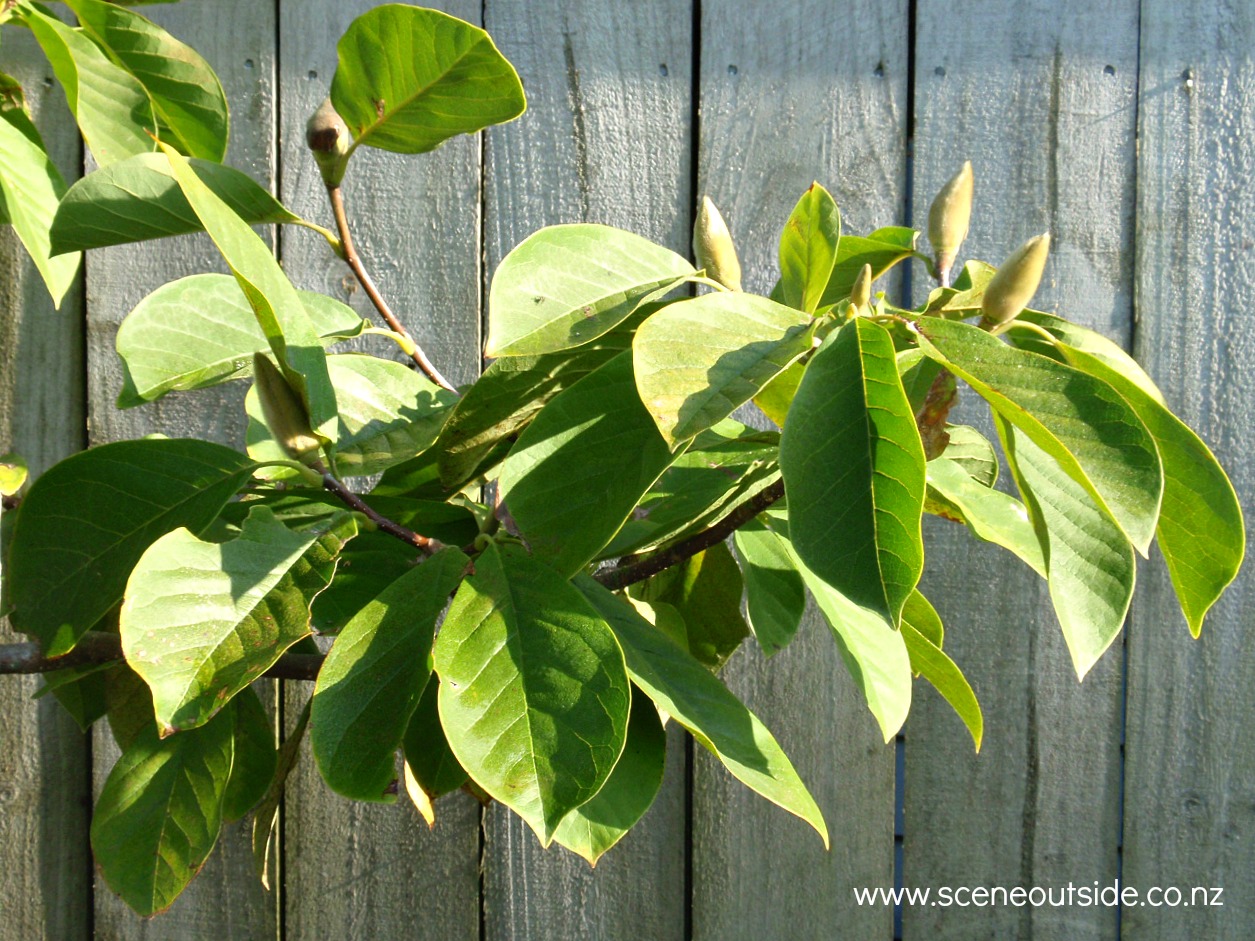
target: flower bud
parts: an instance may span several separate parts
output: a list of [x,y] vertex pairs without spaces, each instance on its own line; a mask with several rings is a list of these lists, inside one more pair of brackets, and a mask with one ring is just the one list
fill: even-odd
[[312,454],[316,459],[321,443],[310,428],[307,410],[299,396],[280,371],[265,354],[259,352],[254,355],[255,386],[267,427],[288,456],[300,462]]
[[946,287],[949,283],[949,272],[968,233],[973,197],[974,177],[970,160],[966,161],[958,173],[943,186],[930,207],[928,229],[929,240],[933,248],[938,280]]
[[351,141],[351,134],[345,122],[332,105],[331,99],[327,98],[308,120],[306,130],[306,142],[315,159],[325,182],[328,186],[335,187],[342,181],[347,164],[347,156]]
[[693,249],[698,266],[705,269],[707,276],[734,291],[741,291],[741,269],[730,233],[720,213],[708,196],[703,196],[701,206],[694,226]]
[[850,296],[850,302],[856,314],[862,314],[868,311],[871,299],[871,288],[873,280],[873,274],[870,264],[865,264],[854,282]]
[[1038,288],[1048,256],[1051,240],[1048,232],[1028,240],[1007,259],[986,286],[982,301],[983,325],[996,330],[1019,315],[1032,299]]

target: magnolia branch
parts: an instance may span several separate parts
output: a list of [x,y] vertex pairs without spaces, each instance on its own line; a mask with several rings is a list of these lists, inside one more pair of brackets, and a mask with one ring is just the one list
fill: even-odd
[[410,356],[422,372],[433,382],[449,391],[456,391],[453,385],[443,377],[390,308],[362,263],[352,239],[342,193],[339,186],[328,185],[327,189],[337,229],[342,246],[344,259],[365,291],[368,297],[393,332],[397,333],[409,343],[411,348]]
[[346,487],[326,470],[322,464],[315,462],[314,469],[322,474],[323,487],[352,509],[361,513],[377,526],[379,530],[421,550],[428,555],[432,555],[444,548],[444,544],[433,538],[421,535],[384,516],[372,508],[357,494]]

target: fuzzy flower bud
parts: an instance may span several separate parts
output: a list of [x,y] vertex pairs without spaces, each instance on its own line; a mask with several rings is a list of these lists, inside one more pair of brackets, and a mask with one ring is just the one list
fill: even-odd
[[973,198],[974,178],[971,162],[967,160],[956,175],[951,178],[941,189],[930,207],[928,227],[929,240],[933,248],[938,277],[943,285],[949,285],[949,272],[968,233]]
[[317,457],[321,444],[310,428],[307,411],[299,396],[280,371],[265,354],[259,352],[254,354],[254,366],[255,386],[267,427],[288,456],[295,460],[302,461],[309,455]]
[[1049,252],[1051,239],[1048,232],[1028,240],[1013,253],[1002,265],[986,287],[982,301],[983,323],[987,328],[998,329],[1019,315],[1032,299],[1040,283]]
[[694,227],[693,248],[698,267],[705,269],[707,276],[734,291],[741,291],[741,269],[730,233],[720,213],[708,196],[703,197]]
[[347,156],[351,140],[351,134],[346,124],[332,104],[331,99],[327,98],[308,120],[306,130],[306,141],[326,184],[331,187],[340,186],[347,164]]
[[873,280],[873,274],[870,264],[865,264],[854,282],[850,296],[850,302],[856,314],[865,314],[869,309],[871,298],[871,288]]

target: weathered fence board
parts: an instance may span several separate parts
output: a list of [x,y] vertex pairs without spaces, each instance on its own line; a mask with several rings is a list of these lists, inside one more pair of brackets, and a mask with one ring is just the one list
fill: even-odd
[[[899,221],[905,197],[906,92],[909,62],[907,2],[858,2],[837,6],[817,1],[791,4],[712,2],[702,3],[699,144],[699,188],[720,206],[737,241],[747,289],[766,293],[776,280],[778,235],[794,204],[813,180],[827,186],[841,209],[844,232],[863,232]],[[701,753],[694,769],[692,937],[720,941],[777,937],[828,938],[836,926],[847,937],[891,937],[891,909],[855,908],[850,886],[892,884],[894,759],[849,677],[826,625],[812,614],[797,640],[767,666],[755,645],[739,653],[724,671],[730,685],[775,733],[819,803],[831,831],[833,851],[826,853],[818,837],[806,826],[745,789],[707,756]]]
[[[227,270],[209,238],[200,236],[94,251],[86,264],[89,441],[94,444],[159,432],[175,437],[202,436],[239,447],[244,439],[243,384],[235,383],[191,394],[176,394],[137,409],[118,411],[113,406],[121,385],[121,366],[113,345],[117,327],[139,300],[163,283],[198,272]],[[273,6],[243,4],[228,17],[206,4],[187,3],[151,9],[152,18],[196,47],[219,73],[232,110],[230,161],[269,186],[275,173],[274,51],[276,26]],[[194,884],[163,917],[150,921],[139,920],[97,875],[95,898],[95,929],[97,938],[122,941],[248,937],[260,941],[278,936],[277,901],[263,890],[253,873],[250,826],[245,821],[225,827],[214,852]],[[97,795],[119,754],[105,722],[94,728],[95,787]],[[273,705],[276,684],[267,683],[263,700]]]
[[[6,677],[0,688],[0,845],[6,857],[0,868],[0,941],[86,941],[91,931],[91,863],[86,841],[90,817],[90,752],[87,739],[51,695],[36,704],[29,699],[43,683],[35,677]],[[32,476],[82,447],[84,443],[82,293],[76,285],[55,313],[42,280],[7,225],[0,233],[0,451],[15,450],[28,461]],[[21,81],[51,156],[68,180],[77,178],[82,152],[61,92],[47,77],[51,74],[30,35],[5,37],[0,69]],[[0,642],[19,640],[0,621]]]
[[[523,78],[530,109],[520,121],[488,132],[486,152],[486,252],[489,274],[509,249],[542,225],[588,221],[620,226],[686,253],[690,221],[692,12],[689,0],[659,0],[644,4],[550,0],[526,4],[488,0],[485,25]],[[669,760],[663,789],[640,828],[607,855],[593,872],[586,862],[556,845],[546,852],[523,822],[497,805],[485,812],[485,926],[487,939],[679,939],[684,937],[685,767],[683,738],[673,732],[668,741]]]
[[[1139,316],[1134,347],[1172,406],[1208,442],[1232,475],[1249,524],[1255,513],[1255,433],[1251,404],[1255,397],[1255,341],[1249,325],[1255,290],[1251,232],[1255,213],[1255,117],[1250,106],[1255,89],[1255,9],[1249,4],[1179,4],[1147,0],[1142,8],[1136,273]],[[1144,570],[1130,635],[1124,881],[1143,892],[1155,886],[1181,888],[1185,907],[1127,908],[1123,916],[1125,938],[1151,940],[1190,937],[1230,941],[1251,936],[1255,905],[1255,643],[1251,633],[1252,580],[1249,561],[1236,588],[1218,605],[1197,642],[1188,637],[1161,560],[1153,557]],[[1224,889],[1215,908],[1189,894],[1192,887]]]
[[[922,586],[947,623],[946,648],[970,678],[986,715],[985,741],[980,755],[946,704],[933,694],[920,696],[908,724],[903,882],[908,886],[1056,886],[1115,880],[1120,803],[1121,645],[1119,640],[1079,686],[1043,582],[1006,553],[934,518],[925,530],[934,566]],[[972,230],[961,255],[999,263],[1020,241],[1048,229],[1053,237],[1051,260],[1034,306],[1059,313],[1127,343],[1132,315],[1131,264],[1138,3],[1132,0],[1018,4],[920,1],[916,39],[914,224],[925,229],[930,199],[966,158],[973,161],[976,183]],[[1046,939],[1115,938],[1116,914],[1108,908],[1034,907],[945,908],[928,906],[903,911],[903,937],[965,938],[980,935]],[[970,422],[987,409],[965,388],[956,420]],[[992,438],[992,425],[983,418],[979,427]],[[917,300],[927,292],[921,273]]]
[[[403,793],[393,806],[352,803],[328,791],[305,744],[301,761],[289,780],[284,813],[285,926],[287,939],[343,938],[347,941],[407,937],[461,941],[479,938],[479,811],[475,800],[460,793],[439,803],[435,828],[430,831]],[[429,154],[408,157],[364,147],[354,158],[344,184],[345,199],[359,254],[400,318],[452,383],[471,381],[479,365],[480,149],[478,138],[460,137]],[[302,137],[305,120],[327,95],[336,64],[336,41],[356,16],[377,5],[371,0],[308,2],[283,4],[280,34],[281,198],[297,212],[331,226],[327,195]],[[321,237],[302,229],[282,232],[281,255],[285,269],[300,288],[321,291],[345,301],[379,325],[384,325],[349,272]],[[287,683],[284,701],[286,716],[295,717],[313,689],[307,683]],[[469,0],[429,4],[474,23],[480,20],[480,3]],[[375,336],[363,344],[373,352],[403,358],[387,340]]]

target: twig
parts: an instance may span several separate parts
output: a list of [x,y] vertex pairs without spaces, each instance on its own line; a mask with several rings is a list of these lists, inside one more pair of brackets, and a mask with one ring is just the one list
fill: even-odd
[[328,472],[320,462],[314,462],[311,466],[322,475],[323,487],[351,508],[363,514],[381,530],[417,548],[428,555],[433,555],[445,547],[443,543],[433,538],[421,535],[382,515],[371,507],[357,494],[350,490]]
[[[111,633],[88,631],[69,653],[55,658],[46,658],[37,643],[20,643],[0,645],[0,674],[34,674],[51,672],[69,667],[110,663],[124,659],[120,636]],[[320,654],[285,653],[263,674],[268,677],[296,680],[315,680],[325,658]]]
[[327,189],[345,260],[377,310],[387,323],[390,329],[408,340],[413,346],[411,357],[415,363],[430,380],[446,390],[456,391],[453,385],[441,375],[393,312],[364,267],[356,251],[350,231],[342,193],[339,186],[328,186]]
[[648,578],[724,540],[742,525],[766,509],[784,496],[784,480],[779,480],[740,505],[727,516],[710,528],[664,550],[634,563],[600,573],[593,578],[610,590],[618,590]]

